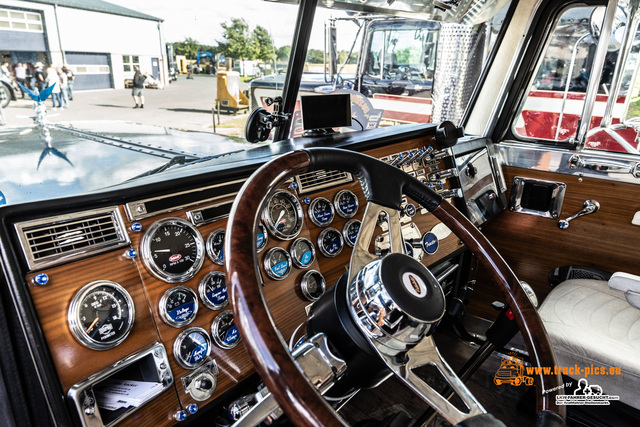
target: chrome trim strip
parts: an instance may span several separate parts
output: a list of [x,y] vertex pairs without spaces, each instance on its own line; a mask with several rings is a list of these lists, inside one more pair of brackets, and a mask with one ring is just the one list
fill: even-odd
[[226,186],[247,181],[244,179],[239,179],[237,180],[231,181],[205,187],[202,187],[194,189],[151,198],[139,200],[134,202],[130,202],[125,205],[125,210],[130,220],[133,221],[149,217],[155,215],[175,211],[187,207],[202,203],[219,200],[228,197],[235,197],[238,193],[237,191],[199,200],[165,209],[157,211],[149,212],[147,210],[145,204],[152,201],[157,201],[185,194],[199,192],[204,190]]
[[[640,184],[640,180],[630,174],[610,173],[580,168],[572,169],[570,160],[575,155],[575,151],[564,150],[559,148],[546,146],[541,144],[510,142],[501,142],[498,147],[502,165],[526,169],[550,172],[581,177],[586,177],[633,184]],[[639,162],[638,156],[624,153],[601,152],[590,150],[580,152],[580,158],[591,163],[603,161],[612,162]]]
[[[129,236],[125,229],[123,219],[117,206],[109,207],[78,212],[35,220],[17,223],[14,226],[26,261],[30,271],[44,268],[85,257],[89,255],[103,252],[130,244]],[[97,244],[77,249],[72,249],[67,252],[57,255],[53,255],[40,259],[36,259],[26,235],[33,228],[39,226],[54,227],[77,219],[93,217],[101,214],[110,215],[117,235],[117,240]]]

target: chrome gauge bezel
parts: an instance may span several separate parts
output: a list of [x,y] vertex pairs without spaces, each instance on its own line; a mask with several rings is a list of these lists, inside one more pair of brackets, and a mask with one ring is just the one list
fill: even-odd
[[[190,324],[195,320],[199,308],[198,297],[192,289],[183,285],[178,285],[170,288],[164,293],[159,302],[159,312],[163,320],[169,325],[176,328],[180,328]],[[194,304],[194,310],[192,315],[187,320],[179,322],[172,319],[167,312],[166,305],[168,299],[175,291],[181,291],[187,293],[193,298]]]
[[[210,277],[217,276],[222,276],[224,280],[225,276],[224,273],[220,271],[211,271],[206,274],[201,280],[198,288],[198,292],[203,303],[206,307],[212,310],[219,310],[227,306],[229,303],[228,293],[226,300],[221,304],[216,304],[210,301],[207,296],[206,287],[208,281]],[[225,287],[226,289],[226,282]]]
[[[307,210],[308,216],[312,223],[319,227],[325,227],[331,224],[335,217],[335,209],[331,201],[323,197],[318,197],[313,199],[309,205]],[[317,205],[323,202],[329,207],[330,213],[330,218],[324,222],[319,221],[315,216],[314,211]]]
[[[304,297],[308,300],[313,302],[319,299],[324,293],[326,289],[326,281],[323,275],[319,271],[315,270],[310,270],[305,273],[301,279],[300,285],[300,289]],[[310,292],[308,283],[310,277],[315,274],[319,276],[321,280],[320,287],[322,290],[321,294],[317,297],[313,296]]]
[[[338,192],[334,197],[333,203],[336,211],[340,217],[347,219],[351,218],[357,214],[359,207],[358,197],[352,191],[344,189]],[[340,197],[345,194],[350,194],[353,198],[355,202],[355,207],[354,211],[350,214],[349,213],[345,213],[341,210],[339,202]]]
[[[206,246],[206,252],[209,257],[215,264],[220,265],[224,265],[224,256],[221,257],[216,255],[213,250],[213,242],[214,238],[221,234],[224,236],[225,233],[225,228],[218,228],[210,233],[207,238],[205,246]],[[224,252],[224,246],[220,253],[223,254]],[[223,242],[224,238],[223,236]]]
[[266,246],[268,242],[268,232],[266,227],[261,223],[258,224],[259,232],[260,233],[264,236],[263,239],[262,245],[258,245],[258,243],[256,240],[256,247],[257,253],[260,253]]
[[[274,280],[284,280],[290,273],[292,269],[292,262],[290,254],[284,249],[280,247],[273,247],[266,252],[264,256],[263,263],[264,269],[269,277]],[[287,270],[285,274],[281,276],[277,276],[272,270],[270,262],[270,258],[272,254],[277,252],[281,252],[288,261],[287,266]]]
[[[301,237],[292,242],[290,249],[290,253],[292,261],[294,266],[298,268],[303,269],[310,267],[315,260],[316,256],[315,247],[313,243],[309,239]],[[300,259],[303,254],[299,254],[295,246],[302,242],[307,243],[311,250],[311,259],[307,264],[303,264]]]
[[[303,218],[304,216],[302,207],[299,200],[291,192],[284,190],[278,190],[268,200],[262,214],[262,218],[263,222],[271,234],[279,239],[287,241],[296,238],[299,234],[303,226]],[[269,206],[276,197],[283,197],[291,202],[295,210],[296,220],[295,227],[291,233],[284,233],[278,230],[272,222],[268,212],[269,212]]]
[[[332,227],[328,227],[323,230],[319,235],[317,241],[319,251],[325,256],[332,258],[338,256],[342,251],[344,247],[344,239],[342,233],[338,230]],[[327,252],[322,242],[324,238],[327,234],[332,232],[335,232],[338,236],[340,243],[340,247],[338,251],[332,254],[332,253]]]
[[[242,339],[238,331],[238,337],[235,341],[230,344],[219,338],[220,325],[222,321],[225,317],[230,315],[233,316],[232,310],[225,310],[217,315],[213,321],[211,327],[211,332],[213,340],[220,348],[227,349],[231,349],[235,347],[239,344]],[[237,327],[234,321],[234,325],[237,331]]]
[[[174,217],[168,217],[153,223],[143,236],[141,243],[141,253],[143,262],[146,268],[156,277],[168,283],[180,283],[188,280],[195,276],[202,266],[204,261],[205,243],[199,231],[189,222],[180,218]],[[173,225],[183,227],[193,235],[196,245],[196,258],[194,263],[190,268],[183,272],[178,274],[165,272],[153,261],[150,246],[152,237],[158,230],[167,225]]]
[[[202,365],[206,362],[210,355],[212,346],[211,339],[207,331],[200,327],[190,327],[181,332],[178,336],[174,342],[173,349],[174,357],[180,366],[186,369],[194,369]],[[205,355],[199,362],[195,363],[189,363],[188,361],[184,361],[180,356],[180,348],[184,339],[188,337],[192,332],[198,332],[202,336],[203,336],[207,344],[207,350]]]
[[[69,307],[68,314],[68,322],[71,330],[74,336],[81,344],[90,349],[95,350],[108,350],[114,348],[126,339],[132,329],[135,317],[135,308],[133,300],[127,290],[116,282],[105,280],[98,280],[89,283],[82,287],[74,296]],[[80,306],[83,300],[99,287],[110,287],[114,291],[120,294],[129,312],[129,316],[123,334],[115,340],[99,341],[90,337],[84,328],[80,319]]]
[[359,223],[361,227],[361,221],[357,219],[351,219],[343,226],[342,233],[344,240],[345,243],[350,247],[354,247],[356,242],[351,242],[348,236],[348,232],[350,227],[355,223]]

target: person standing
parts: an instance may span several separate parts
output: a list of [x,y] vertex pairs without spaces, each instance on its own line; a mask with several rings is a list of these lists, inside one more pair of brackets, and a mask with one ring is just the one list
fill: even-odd
[[43,65],[40,61],[35,64],[34,77],[34,89],[38,91],[38,93],[43,90],[46,86],[46,77],[43,69]]
[[53,110],[56,111],[57,107],[62,108],[61,96],[60,81],[58,74],[55,68],[51,65],[47,68],[46,79],[46,88],[54,86],[51,93],[52,97]]
[[0,67],[0,73],[2,76],[3,77],[7,79],[12,80],[12,75],[9,69],[9,63],[4,61]]
[[75,77],[73,72],[65,63],[62,68],[63,72],[66,74],[67,78],[67,86],[68,100],[71,101],[73,100],[73,87],[74,77]]
[[135,73],[133,79],[133,83],[132,96],[136,105],[132,108],[144,108],[144,98],[143,93],[144,83],[147,77],[141,73],[138,66],[134,67]]
[[60,87],[60,97],[62,104],[61,108],[69,108],[68,87],[68,79],[67,75],[60,66],[57,71],[59,77]]
[[22,99],[26,98],[25,97],[25,94],[22,88],[22,86],[27,87],[28,87],[28,85],[26,81],[26,68],[24,64],[22,63],[18,63],[14,70],[15,74],[16,80],[21,86],[19,86],[22,95]]

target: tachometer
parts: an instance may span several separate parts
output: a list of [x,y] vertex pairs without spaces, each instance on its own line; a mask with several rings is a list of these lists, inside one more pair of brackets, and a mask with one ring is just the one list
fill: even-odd
[[141,247],[143,262],[150,272],[162,280],[170,283],[183,282],[193,277],[200,269],[204,260],[204,241],[197,229],[187,221],[179,218],[166,218],[153,224],[143,236]]
[[323,197],[318,197],[313,200],[310,204],[308,210],[308,214],[311,221],[316,225],[322,227],[329,225],[333,220],[335,215],[335,211],[333,206],[331,202],[327,199]]
[[334,228],[330,227],[323,230],[318,237],[318,248],[322,254],[328,257],[334,257],[338,255],[342,250],[344,245],[344,240],[342,234]]
[[195,319],[198,309],[198,301],[195,292],[191,289],[182,285],[169,288],[162,297],[159,304],[159,309],[161,316],[166,323],[174,327],[182,327],[187,325]]
[[346,218],[350,218],[354,216],[357,212],[359,206],[357,197],[354,193],[349,190],[342,190],[338,192],[334,198],[334,204],[337,212],[341,217]]
[[79,290],[72,300],[68,313],[68,321],[72,332],[79,342],[90,349],[99,350],[105,350],[113,348],[123,341],[128,335],[133,325],[135,313],[133,300],[127,291],[120,285],[114,282],[105,280],[100,280],[89,283]]
[[301,205],[298,199],[290,192],[283,190],[279,190],[270,198],[263,213],[263,220],[270,233],[283,240],[290,240],[296,237],[299,233],[303,224],[303,213]]
[[208,334],[204,329],[197,327],[191,327],[182,332],[176,339],[173,347],[174,355],[179,365],[186,369],[193,369],[201,365],[205,362],[211,351],[211,340]]

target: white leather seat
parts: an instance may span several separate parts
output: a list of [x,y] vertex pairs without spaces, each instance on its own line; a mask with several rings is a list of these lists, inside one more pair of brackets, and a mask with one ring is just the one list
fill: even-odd
[[[590,384],[597,384],[602,388],[603,394],[619,397],[622,402],[640,410],[640,309],[634,307],[626,300],[624,292],[610,288],[607,282],[594,280],[566,280],[554,288],[541,305],[539,312],[547,330],[560,367],[605,367],[621,367],[621,375],[590,375],[586,378]],[[577,381],[585,375],[572,375]]]

